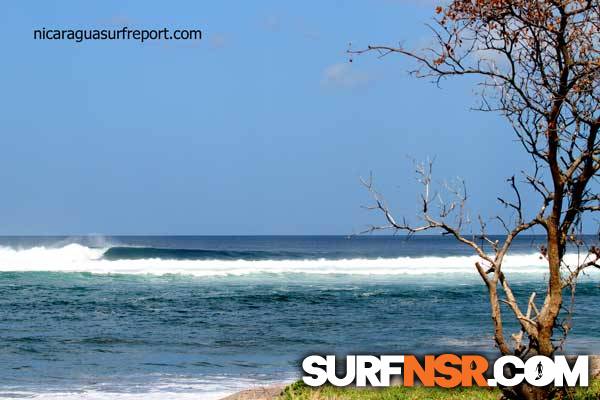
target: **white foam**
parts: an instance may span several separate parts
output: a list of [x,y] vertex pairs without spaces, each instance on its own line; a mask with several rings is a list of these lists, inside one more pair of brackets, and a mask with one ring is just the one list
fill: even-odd
[[215,400],[223,398],[233,393],[229,391],[218,392],[183,393],[179,392],[166,392],[162,391],[139,393],[125,393],[94,391],[78,391],[74,392],[57,392],[43,393],[21,392],[11,393],[11,397],[0,397],[0,399],[5,398],[14,398],[18,396],[26,398],[41,400],[135,400]]
[[[244,390],[275,385],[279,386],[292,383],[295,379],[290,378],[286,380],[261,380],[237,377],[214,376],[199,378],[178,378],[172,377],[162,378],[153,382],[144,382],[134,379],[128,385],[119,384],[120,390],[114,388],[102,387],[110,384],[96,384],[95,388],[84,387],[64,390],[32,391],[18,390],[8,391],[0,389],[0,399],[11,398],[29,398],[39,400],[179,400],[217,400],[237,392]],[[128,381],[128,377],[124,377],[124,382]]]
[[[437,256],[366,259],[350,259],[332,260],[328,259],[308,260],[178,260],[160,259],[108,260],[101,258],[106,249],[91,248],[77,244],[70,244],[63,247],[55,248],[37,247],[26,249],[17,249],[6,247],[0,247],[0,271],[5,272],[45,271],[50,272],[86,272],[98,274],[150,274],[154,275],[177,274],[205,277],[234,275],[238,276],[256,273],[270,273],[274,274],[289,273],[322,274],[385,275],[470,274],[475,272],[474,263],[481,260],[475,256],[459,256],[441,257]],[[547,272],[546,262],[537,254],[515,254],[506,257],[503,268],[508,273],[543,274]],[[574,264],[577,259],[577,255],[567,255],[567,261]]]

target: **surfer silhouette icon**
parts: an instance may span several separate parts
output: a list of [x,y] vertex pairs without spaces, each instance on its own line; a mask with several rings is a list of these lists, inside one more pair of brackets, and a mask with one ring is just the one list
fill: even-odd
[[541,362],[539,362],[536,367],[537,374],[537,378],[536,376],[535,380],[539,380],[542,377],[543,373],[543,366]]

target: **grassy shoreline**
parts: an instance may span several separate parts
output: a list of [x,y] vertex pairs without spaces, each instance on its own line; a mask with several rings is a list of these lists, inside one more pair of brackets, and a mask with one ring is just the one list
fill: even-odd
[[[221,400],[348,400],[472,400],[480,399],[485,400],[499,400],[501,396],[500,389],[482,388],[457,388],[453,389],[414,387],[393,386],[388,388],[339,388],[331,386],[325,386],[318,388],[312,388],[306,385],[301,380],[294,383],[266,386],[245,390],[229,396]],[[590,385],[586,388],[577,388],[573,390],[572,396],[568,397],[569,400],[600,400],[600,355],[590,355]]]
[[[477,387],[448,389],[439,388],[409,387],[395,386],[387,388],[339,388],[331,386],[325,386],[318,388],[311,388],[300,381],[287,386],[276,399],[281,400],[340,400],[344,399],[353,400],[469,400],[473,399],[490,400],[498,400],[501,395],[500,390],[496,388],[481,388]],[[595,400],[600,399],[600,380],[593,380],[587,388],[576,388],[569,399],[576,400]]]
[[[330,386],[325,386],[317,388],[312,388],[306,385],[301,380],[286,386],[278,385],[261,387],[242,391],[226,397],[221,400],[498,400],[502,397],[500,390],[496,388],[481,388],[477,387],[467,388],[460,387],[453,389],[393,386],[386,388],[355,388],[349,387],[341,388]],[[573,390],[567,400],[600,400],[600,379],[593,379],[587,388],[580,387]]]

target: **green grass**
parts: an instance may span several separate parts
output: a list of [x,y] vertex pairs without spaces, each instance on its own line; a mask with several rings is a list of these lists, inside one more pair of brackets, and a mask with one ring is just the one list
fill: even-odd
[[[385,388],[341,388],[330,386],[325,386],[318,388],[312,388],[299,381],[287,387],[281,395],[281,400],[407,400],[498,400],[501,396],[500,390],[485,388],[460,388],[450,389],[415,387],[404,387],[400,386]],[[600,400],[600,380],[595,380],[586,388],[578,388],[565,399],[580,400]]]

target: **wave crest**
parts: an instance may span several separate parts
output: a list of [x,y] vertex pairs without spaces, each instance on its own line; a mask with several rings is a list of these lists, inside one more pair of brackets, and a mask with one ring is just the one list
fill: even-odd
[[[76,244],[70,244],[63,247],[56,248],[36,247],[28,249],[19,249],[0,247],[0,272],[11,272],[43,271],[48,272],[86,272],[100,274],[149,274],[156,275],[177,274],[197,276],[211,276],[244,275],[256,273],[269,273],[273,274],[290,273],[319,274],[381,275],[467,274],[474,273],[474,263],[480,259],[475,256],[454,256],[444,257],[434,256],[367,259],[363,258],[339,259],[240,259],[241,252],[237,254],[231,253],[225,259],[220,251],[221,260],[214,252],[203,250],[191,250],[191,258],[182,257],[169,259],[169,252],[159,249],[154,253],[147,249],[135,250],[121,247],[109,248],[92,248]],[[504,264],[504,272],[541,274],[547,271],[545,261],[537,254],[515,254],[507,257]],[[118,257],[120,252],[130,252],[129,257],[122,258]]]
[[302,257],[302,253],[281,251],[270,251],[254,250],[250,251],[228,250],[183,249],[173,248],[135,247],[118,246],[108,248],[103,254],[103,258],[109,260],[125,260],[153,259],[155,258],[173,260],[271,260],[298,259]]

